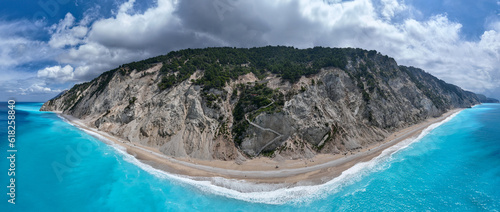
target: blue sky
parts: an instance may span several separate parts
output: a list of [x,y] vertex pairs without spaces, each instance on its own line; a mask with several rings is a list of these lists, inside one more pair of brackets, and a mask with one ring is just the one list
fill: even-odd
[[353,0],[349,1],[333,0],[282,0],[278,1],[258,0],[149,0],[145,1],[123,0],[84,1],[80,0],[2,0],[0,4],[0,102],[14,97],[17,101],[45,101],[75,84],[90,80],[102,73],[123,64],[185,48],[199,48],[213,46],[226,46],[247,47],[271,45],[286,45],[306,48],[315,46],[354,47],[376,50],[395,58],[399,64],[419,67],[446,81],[460,86],[465,89],[495,97],[500,98],[500,0]]
[[448,18],[452,21],[460,23],[463,25],[462,30],[466,39],[478,40],[479,38],[492,22],[499,20],[500,7],[496,0],[477,0],[473,1],[467,0],[436,0],[432,1],[428,0],[408,0],[407,3],[413,6],[421,12],[420,20],[422,20],[433,15],[446,14]]

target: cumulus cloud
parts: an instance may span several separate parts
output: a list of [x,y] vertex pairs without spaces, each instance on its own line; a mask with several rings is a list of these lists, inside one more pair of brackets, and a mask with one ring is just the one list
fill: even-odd
[[[0,98],[4,99],[18,96],[20,94],[24,94],[28,96],[31,91],[42,91],[37,87],[28,88],[36,83],[32,80],[26,79],[36,79],[36,74],[29,70],[41,62],[54,60],[55,57],[63,51],[59,49],[53,49],[45,42],[37,40],[35,37],[38,33],[39,28],[32,23],[26,20],[8,21],[0,20]],[[42,100],[34,98],[24,98],[23,101]],[[46,99],[54,94],[50,93],[45,96],[41,95]],[[41,85],[45,83],[39,80],[35,80],[39,83],[36,85]]]
[[38,71],[37,73],[37,77],[42,78],[49,80],[56,81],[59,83],[63,83],[65,82],[74,80],[74,76],[73,67],[69,65],[67,65],[63,67],[59,66],[56,66],[48,67]]
[[383,10],[382,8],[381,14],[384,18],[389,19],[393,18],[396,14],[403,11],[407,9],[406,5],[405,5],[401,3],[396,0],[381,0],[382,6],[383,4]]
[[494,90],[499,88],[499,83],[498,78],[493,76],[498,75],[498,68],[500,64],[500,47],[498,43],[500,35],[497,31],[493,30],[485,31],[478,42],[463,41],[461,34],[462,25],[450,21],[444,16],[435,16],[424,22],[418,22],[414,20],[408,20],[402,25],[403,35],[406,41],[402,48],[394,49],[400,52],[393,51],[394,55],[399,62],[405,64],[420,67],[449,82],[455,83],[466,89],[478,92],[484,92],[490,90]]
[[89,41],[98,43],[107,47],[111,47],[133,49],[149,49],[155,45],[164,46],[164,42],[174,42],[177,40],[158,42],[165,38],[170,38],[180,33],[177,29],[181,27],[176,19],[173,15],[174,5],[171,1],[159,0],[157,7],[146,10],[143,14],[130,14],[128,13],[132,8],[134,1],[130,1],[123,4],[120,8],[115,18],[105,19],[99,20],[93,23],[89,36]]
[[75,27],[75,18],[71,13],[67,13],[64,19],[59,22],[59,24],[55,24],[51,26],[49,30],[52,35],[48,43],[52,48],[63,48],[67,46],[74,46],[83,42],[83,39],[87,33],[88,29],[86,26],[76,25]]
[[24,21],[16,21],[10,22],[0,21],[0,69],[8,69],[15,66],[32,62],[36,62],[49,59],[53,59],[56,54],[60,51],[56,50],[52,51],[50,47],[44,42],[30,38],[31,33],[32,35],[38,28],[31,23],[23,20]]
[[[377,50],[394,58],[401,64],[419,67],[447,81],[473,91],[500,94],[499,67],[500,41],[500,24],[495,23],[476,40],[470,41],[463,39],[461,24],[450,20],[443,14],[417,20],[401,13],[412,7],[399,0],[355,0],[351,1],[323,0],[290,0],[270,1],[264,0],[246,1],[238,0],[186,1],[158,0],[156,5],[141,12],[134,10],[134,0],[129,0],[121,5],[112,17],[98,20],[77,23],[70,13],[54,27],[52,37],[49,43],[53,48],[62,48],[67,52],[56,58],[60,64],[70,64],[74,69],[71,76],[76,80],[88,80],[105,71],[124,63],[138,60],[184,48],[199,48],[211,46],[227,46],[248,47],[270,45],[292,45],[303,49],[319,45],[337,47],[357,47]],[[69,80],[70,72],[61,71],[65,68],[61,66],[58,72]],[[53,73],[44,69],[43,74]],[[394,21],[397,16],[400,20]]]

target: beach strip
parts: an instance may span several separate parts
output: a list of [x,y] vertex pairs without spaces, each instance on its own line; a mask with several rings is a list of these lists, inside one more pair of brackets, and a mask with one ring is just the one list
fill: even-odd
[[208,177],[221,177],[231,179],[243,180],[251,182],[261,183],[282,184],[288,186],[296,184],[300,181],[300,185],[315,184],[322,184],[338,176],[344,171],[352,167],[358,163],[368,161],[376,157],[388,148],[404,140],[416,138],[425,129],[433,124],[441,122],[450,116],[459,112],[464,109],[453,109],[437,118],[430,118],[422,122],[395,132],[383,141],[364,148],[358,152],[352,154],[344,155],[338,154],[334,155],[328,154],[320,154],[310,159],[286,160],[277,161],[270,158],[262,157],[248,160],[239,165],[234,161],[226,161],[214,160],[208,161],[189,158],[175,158],[162,154],[159,150],[129,142],[94,128],[89,127],[81,120],[72,116],[59,113],[58,114],[72,124],[84,130],[98,135],[126,149],[127,153],[131,154],[142,162],[150,165],[154,168],[165,171],[172,174],[183,175],[195,179],[205,179]]

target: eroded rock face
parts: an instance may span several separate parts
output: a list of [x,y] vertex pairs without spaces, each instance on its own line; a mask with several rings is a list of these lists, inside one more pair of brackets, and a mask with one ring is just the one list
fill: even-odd
[[[392,60],[381,62],[375,57],[372,61],[375,65],[366,70],[360,70],[359,66],[367,61],[350,61],[345,70],[334,68],[323,68],[319,74],[302,78],[296,83],[287,82],[274,75],[270,75],[262,82],[250,73],[230,82],[222,91],[213,89],[207,93],[220,96],[214,101],[206,99],[207,91],[192,82],[204,74],[199,70],[187,80],[166,90],[160,90],[157,86],[161,79],[160,70],[162,63],[141,72],[134,70],[123,73],[118,71],[106,73],[88,83],[78,85],[44,104],[41,109],[47,111],[59,111],[79,118],[89,125],[129,141],[158,149],[166,155],[202,159],[241,160],[241,154],[252,157],[263,154],[270,155],[279,155],[288,158],[309,158],[318,153],[336,154],[357,149],[366,145],[383,140],[390,132],[419,122],[429,117],[438,116],[450,108],[468,107],[479,102],[474,94],[464,91],[458,87],[446,84],[418,69],[397,66],[396,62]],[[286,98],[283,104],[279,106],[279,111],[258,113],[250,119],[241,121],[248,124],[243,133],[244,137],[239,145],[235,143],[232,130],[234,126],[234,109],[239,100],[237,84],[252,84],[265,82],[269,87],[282,93]]]

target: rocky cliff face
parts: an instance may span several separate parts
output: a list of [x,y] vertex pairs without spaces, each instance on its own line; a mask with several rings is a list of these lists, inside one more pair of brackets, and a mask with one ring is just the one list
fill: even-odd
[[478,100],[482,103],[499,103],[500,101],[498,99],[486,97],[485,95],[480,94],[476,94],[478,98]]
[[[314,72],[309,71],[291,80],[285,79],[289,72],[280,72],[286,65],[273,69],[273,61],[267,61],[267,68],[255,65],[259,62],[245,57],[240,61],[224,63],[219,58],[211,56],[213,67],[222,67],[220,71],[230,71],[242,73],[225,78],[218,86],[213,86],[214,79],[208,79],[212,70],[193,58],[209,58],[198,55],[209,55],[213,48],[195,53],[187,49],[184,55],[170,54],[138,63],[129,64],[103,74],[90,82],[77,85],[43,105],[41,110],[62,112],[82,119],[89,125],[135,143],[157,148],[166,155],[210,160],[214,159],[229,160],[260,155],[298,158],[311,157],[318,153],[338,154],[357,149],[372,143],[381,141],[393,131],[419,122],[429,117],[442,115],[447,109],[468,107],[479,103],[477,95],[444,82],[417,68],[400,66],[391,58],[373,52],[356,49],[338,49],[337,58],[343,58],[343,62],[318,67],[314,65],[318,59],[313,57],[303,63],[306,69],[317,68]],[[264,47],[253,51],[270,51],[278,54],[284,50],[279,47]],[[231,48],[217,48],[219,55],[239,51]],[[307,50],[287,49],[301,53]],[[189,68],[191,63],[197,63]]]

